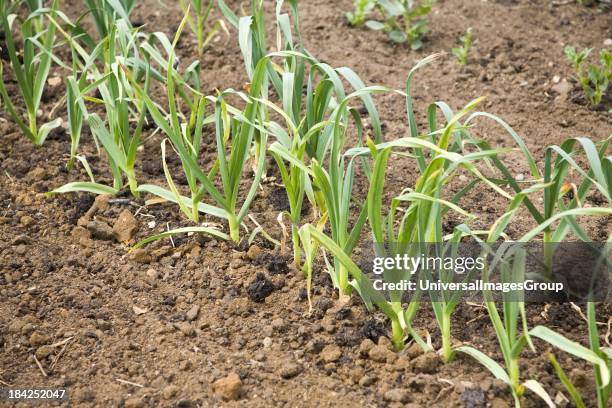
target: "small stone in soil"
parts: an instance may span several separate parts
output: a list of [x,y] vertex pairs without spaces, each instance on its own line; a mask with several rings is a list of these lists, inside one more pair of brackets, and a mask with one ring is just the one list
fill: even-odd
[[303,367],[299,364],[294,362],[290,362],[290,363],[283,365],[283,366],[280,371],[280,374],[283,379],[290,379],[297,376],[298,375],[303,371]]
[[186,314],[186,319],[189,321],[193,321],[197,318],[199,313],[200,307],[199,305],[194,305]]
[[263,302],[274,290],[274,285],[267,279],[263,273],[257,273],[256,277],[250,284],[247,290],[247,293],[250,299],[255,302]]
[[242,388],[242,382],[238,374],[232,373],[226,377],[218,380],[213,383],[213,393],[221,397],[225,400],[237,400],[240,396]]

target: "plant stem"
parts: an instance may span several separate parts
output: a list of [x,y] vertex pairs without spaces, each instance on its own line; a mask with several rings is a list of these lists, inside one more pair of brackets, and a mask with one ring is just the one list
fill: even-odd
[[236,243],[240,242],[239,241],[239,232],[240,224],[237,219],[235,215],[231,214],[228,214],[228,219],[230,234],[230,238]]
[[141,195],[138,191],[138,186],[134,169],[131,169],[131,170],[127,172],[128,182],[132,195],[137,198]]
[[452,346],[451,335],[451,318],[450,314],[444,313],[443,315],[441,331],[442,331],[442,357],[444,362],[447,363],[453,359],[454,353]]
[[394,346],[397,351],[401,351],[404,347],[404,331],[398,319],[395,318],[391,320],[392,332],[392,342]]
[[293,254],[294,256],[293,263],[296,269],[300,269],[301,261],[301,251],[300,244],[299,229],[296,224],[292,222],[292,232]]

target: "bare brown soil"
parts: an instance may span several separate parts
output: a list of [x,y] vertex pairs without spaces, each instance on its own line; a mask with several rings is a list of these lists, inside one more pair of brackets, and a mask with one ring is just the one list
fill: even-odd
[[[135,215],[137,230],[132,242],[169,228],[189,225],[172,204],[145,206],[143,200],[124,195],[104,202],[82,193],[47,198],[43,193],[65,183],[88,178],[83,170],[65,170],[70,139],[57,131],[41,149],[30,145],[3,113],[0,123],[0,383],[14,387],[50,386],[70,388],[72,406],[120,407],[163,406],[345,407],[354,406],[508,407],[513,401],[505,386],[467,356],[443,366],[435,354],[423,354],[412,344],[403,353],[368,353],[369,339],[388,349],[388,328],[383,316],[368,314],[358,299],[343,307],[337,305],[329,279],[321,268],[315,278],[314,313],[308,314],[304,277],[289,266],[290,259],[261,239],[250,249],[200,237],[179,237],[154,244],[135,256],[107,230],[117,224],[123,210]],[[487,96],[483,109],[503,117],[523,138],[539,160],[546,146],[580,134],[601,141],[612,133],[609,99],[602,111],[589,108],[571,80],[571,70],[561,50],[566,42],[599,50],[612,34],[612,13],[577,5],[553,6],[550,1],[440,1],[431,17],[430,33],[423,49],[416,53],[390,43],[383,34],[347,27],[343,16],[353,1],[303,0],[300,5],[303,36],[308,50],[333,66],[350,66],[367,82],[402,89],[408,69],[419,59],[434,52],[449,51],[468,26],[474,27],[476,45],[464,70],[449,56],[419,72],[414,83],[416,109],[422,124],[428,103],[442,99],[457,110],[477,96]],[[205,90],[242,87],[246,80],[235,36],[216,40],[203,59]],[[501,362],[494,331],[482,306],[463,304],[454,316],[454,339],[473,345]],[[586,345],[586,324],[569,305],[534,306],[529,307],[530,325],[544,324]],[[267,182],[254,203],[252,214],[274,237],[281,234],[275,217],[286,205],[282,190]],[[144,0],[134,16],[150,28],[172,34],[182,18],[178,5],[171,1],[168,10],[154,0]],[[539,380],[554,398],[563,389],[546,360],[544,343],[536,343],[539,353],[525,353],[522,376]],[[405,102],[396,96],[377,97],[387,140],[406,135]],[[146,138],[138,170],[139,182],[165,185],[160,160],[160,134]],[[489,225],[507,205],[483,190],[466,198],[461,204],[478,215],[482,226]],[[560,353],[560,360],[590,402],[595,403],[590,368]],[[397,193],[417,179],[413,166],[398,163],[388,176],[389,195]],[[98,158],[90,137],[85,134],[82,147],[100,183],[111,180],[104,158]],[[492,123],[481,120],[475,133],[495,145],[512,146],[509,136]],[[431,310],[424,304],[415,326],[431,335],[434,346],[440,346]],[[604,239],[610,232],[610,219],[588,225],[590,234]],[[185,62],[194,56],[194,38],[188,33],[178,50]],[[513,172],[527,174],[527,167],[518,154],[505,157]],[[528,217],[520,217],[509,227],[511,237],[530,228]],[[54,108],[61,96],[50,90],[43,114]],[[569,80],[569,88],[559,94],[553,77]],[[64,1],[71,14],[79,15],[80,1]],[[602,305],[598,311],[602,323],[610,317],[610,305]],[[525,407],[544,406],[531,394],[526,394]],[[179,170],[180,162],[171,158],[171,167]],[[222,396],[239,398],[232,402]]]

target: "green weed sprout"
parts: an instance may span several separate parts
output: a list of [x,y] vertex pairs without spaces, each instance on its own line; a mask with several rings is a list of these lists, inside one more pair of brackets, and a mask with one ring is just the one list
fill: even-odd
[[372,20],[366,21],[366,26],[374,30],[381,30],[388,34],[390,39],[394,42],[399,43],[406,43],[414,50],[421,48],[423,44],[423,40],[428,30],[427,23],[427,18],[437,0],[425,0],[417,2],[413,0],[376,0],[376,6],[383,15],[384,22]]
[[346,13],[346,17],[348,21],[351,25],[356,27],[361,26],[366,22],[366,17],[372,10],[376,4],[376,0],[355,0],[354,5],[354,11]]
[[207,2],[204,0],[180,0],[179,3],[185,14],[188,14],[188,9],[194,10],[195,18],[189,15],[188,23],[191,29],[196,36],[198,45],[198,55],[202,56],[204,51],[217,33],[223,28],[225,28],[222,20],[215,21],[209,29],[207,26],[209,22],[210,15],[215,3],[214,0],[210,0]]
[[[18,108],[15,104],[15,98],[9,95],[4,79],[4,63],[0,60],[0,94],[6,111],[24,134],[37,146],[42,145],[50,132],[62,124],[61,117],[39,126],[38,117],[41,100],[47,80],[52,60],[52,55],[55,38],[55,26],[51,23],[43,30],[41,17],[45,15],[54,16],[59,1],[55,0],[50,9],[40,8],[28,15],[21,23],[17,15],[3,12],[0,16],[0,26],[5,34],[5,41],[11,68],[15,77],[25,108],[25,117],[20,113]],[[22,50],[18,50],[14,40],[13,31],[19,25],[20,36],[23,40]],[[0,10],[7,10],[6,0],[0,0]],[[32,2],[31,7],[36,7],[37,3]]]
[[452,48],[452,52],[455,56],[461,66],[465,66],[468,60],[468,56],[472,46],[473,38],[473,31],[471,27],[469,27],[463,36],[459,37],[462,44],[460,47]]
[[600,104],[608,88],[610,81],[612,81],[612,53],[604,49],[600,53],[600,66],[593,64],[589,64],[586,71],[583,66],[592,49],[585,49],[578,53],[573,46],[568,45],[563,49],[568,60],[572,63],[576,76],[576,78],[591,105],[596,106]]

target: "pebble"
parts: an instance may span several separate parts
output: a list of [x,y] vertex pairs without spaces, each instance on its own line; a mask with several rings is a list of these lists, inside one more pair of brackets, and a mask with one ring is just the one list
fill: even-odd
[[269,337],[265,337],[262,342],[265,349],[271,347],[272,343],[272,339]]
[[155,280],[159,278],[159,274],[156,270],[151,268],[146,271],[146,274],[148,278]]
[[146,313],[148,311],[145,309],[141,308],[137,306],[133,306],[132,309],[134,313],[138,316]]
[[186,314],[186,319],[189,321],[193,321],[197,319],[200,310],[200,306],[198,305],[194,305]]
[[359,381],[359,385],[363,387],[366,387],[372,385],[375,381],[376,383],[376,377],[371,376],[367,375],[364,375]]
[[556,84],[551,87],[552,91],[556,92],[557,93],[562,97],[566,97],[568,95],[572,88],[572,86],[567,80],[563,79],[563,80]]
[[612,38],[608,38],[606,39],[605,39],[603,44],[605,45],[603,46],[612,46]]
[[294,362],[289,362],[291,363],[284,364],[280,371],[280,374],[283,379],[290,379],[297,376],[298,375],[303,371],[303,367],[299,364]]
[[326,363],[330,363],[338,361],[342,355],[342,350],[337,345],[333,344],[332,345],[328,345],[324,347],[320,354],[321,359]]
[[237,400],[240,396],[242,389],[242,382],[238,374],[232,373],[226,377],[218,380],[213,383],[213,393],[221,397],[225,400]]
[[137,220],[128,209],[124,209],[120,214],[115,223],[113,227],[113,232],[115,239],[119,242],[126,242],[131,241],[139,228],[139,224]]

